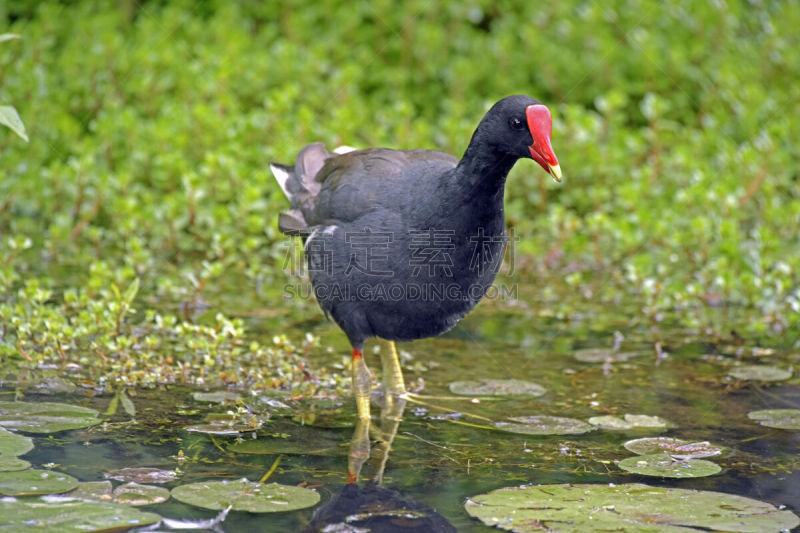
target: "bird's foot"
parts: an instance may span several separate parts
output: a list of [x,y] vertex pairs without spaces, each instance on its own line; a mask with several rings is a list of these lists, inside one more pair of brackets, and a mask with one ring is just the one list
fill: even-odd
[[486,417],[465,411],[431,403],[427,400],[464,400],[465,398],[461,397],[439,396],[432,396],[422,395],[415,393],[407,392],[399,397],[406,402],[421,406],[430,409],[456,414],[473,419],[480,420],[486,422],[494,422]]

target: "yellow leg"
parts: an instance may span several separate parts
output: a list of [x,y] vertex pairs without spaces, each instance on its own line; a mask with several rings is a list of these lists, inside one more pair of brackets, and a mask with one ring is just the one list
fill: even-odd
[[407,391],[405,385],[403,375],[394,341],[383,341],[384,346],[380,352],[381,356],[384,391],[388,398],[391,395],[399,397],[405,396]]
[[404,399],[395,397],[391,395],[385,395],[385,402],[380,414],[380,424],[375,433],[377,443],[371,457],[370,462],[374,469],[373,481],[379,485],[383,483],[383,475],[386,467],[393,442],[397,434],[399,426],[401,422],[406,403]]
[[472,398],[445,396],[422,396],[408,392],[405,386],[404,379],[398,356],[395,341],[384,340],[381,355],[385,407],[387,413],[393,413],[393,403],[398,399],[403,400],[403,406],[406,401],[430,408],[454,413],[458,412],[465,416],[491,422],[488,418],[428,403],[425,399],[432,399],[470,401]]
[[358,418],[354,434],[350,446],[348,458],[348,483],[350,484],[358,482],[359,475],[364,464],[370,458],[370,441],[369,434],[371,422],[369,418]]
[[352,364],[352,372],[353,390],[356,402],[358,417],[361,420],[370,420],[370,403],[371,377],[365,362],[361,351],[357,349],[353,349]]

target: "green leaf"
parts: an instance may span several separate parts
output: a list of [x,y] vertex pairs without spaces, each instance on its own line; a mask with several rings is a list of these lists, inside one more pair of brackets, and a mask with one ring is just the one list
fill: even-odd
[[12,455],[4,455],[0,454],[0,472],[5,472],[25,470],[31,467],[31,463],[27,461]]
[[634,414],[625,414],[624,419],[616,416],[608,415],[597,416],[589,418],[588,422],[593,425],[597,426],[601,429],[612,430],[651,429],[664,429],[670,425],[666,420],[657,416]]
[[120,396],[120,400],[122,404],[123,408],[127,414],[133,418],[135,418],[136,410],[133,402],[123,389],[119,394]]
[[17,34],[7,33],[3,33],[5,34],[0,34],[0,43],[16,39],[21,39],[21,36]]
[[241,399],[241,395],[232,391],[220,391],[206,392],[198,391],[193,393],[193,399],[200,402],[217,403],[234,403]]
[[675,478],[687,478],[704,477],[717,474],[721,471],[721,467],[715,463],[700,459],[676,460],[666,453],[652,454],[627,458],[619,462],[619,467],[626,471],[642,475]]
[[227,449],[234,453],[269,455],[281,454],[294,455],[305,455],[338,456],[347,455],[349,449],[336,442],[332,442],[320,437],[312,439],[298,439],[294,438],[290,440],[265,437],[260,437],[256,439],[249,439],[231,444]]
[[724,448],[720,446],[714,445],[706,441],[700,442],[692,442],[680,439],[667,437],[649,437],[631,440],[624,443],[624,447],[630,451],[639,455],[647,455],[663,453],[667,453],[672,457],[678,459],[700,458],[719,455],[723,452]]
[[616,352],[611,349],[599,348],[591,348],[578,350],[573,353],[573,357],[578,361],[592,363],[615,362],[624,362],[634,357],[644,355],[644,352]]
[[737,495],[718,492],[656,487],[640,484],[556,484],[503,488],[468,499],[465,505],[467,513],[481,520],[484,524],[506,530],[522,533],[553,531],[572,533],[592,531],[636,532],[728,531],[766,533],[786,531],[800,525],[800,520],[793,512],[777,510],[773,505]]
[[124,302],[128,307],[132,304],[140,288],[140,281],[138,277],[131,282],[124,292],[122,297]]
[[535,383],[516,379],[481,379],[474,381],[458,381],[450,383],[449,388],[454,394],[472,396],[490,395],[497,396],[519,396],[523,395],[534,396],[540,396],[546,393],[546,389],[540,385]]
[[763,426],[780,429],[796,430],[800,430],[800,409],[769,409],[767,410],[760,410],[749,412],[747,416],[752,420],[758,421]]
[[96,418],[98,412],[92,409],[60,403],[46,402],[37,403],[29,402],[0,402],[0,426],[32,433],[52,433],[60,431],[83,428],[102,423],[100,419]]
[[729,370],[728,375],[737,379],[746,380],[773,381],[782,381],[791,378],[793,372],[769,365],[742,365],[744,366],[735,367]]
[[118,486],[113,492],[113,498],[115,502],[133,506],[150,505],[165,502],[170,496],[170,492],[166,488],[140,484],[133,482]]
[[113,487],[111,481],[106,480],[102,481],[82,482],[74,489],[62,495],[76,499],[100,501],[110,501],[112,497],[112,493]]
[[32,450],[34,446],[32,439],[9,431],[1,427],[0,428],[0,455],[8,455],[15,456],[22,455]]
[[577,419],[540,415],[520,417],[509,417],[510,422],[497,422],[495,425],[497,428],[507,432],[532,435],[556,435],[579,434],[585,433],[594,429],[591,425]]
[[282,485],[276,483],[264,484],[243,479],[226,481],[213,481],[184,485],[174,488],[171,493],[172,497],[184,503],[211,510],[223,510],[230,506],[234,510],[256,513],[282,512],[306,508],[316,505],[320,499],[320,495],[315,491],[301,487]]
[[130,482],[153,483],[168,483],[176,480],[179,476],[176,471],[147,467],[127,467],[113,470],[104,474],[107,479],[111,479],[119,481]]
[[6,126],[16,133],[20,137],[26,141],[24,142],[29,142],[25,127],[15,108],[12,106],[4,105],[0,105],[0,125]]
[[110,502],[102,502],[75,500],[62,501],[24,500],[1,500],[0,505],[0,515],[2,519],[1,531],[10,533],[27,532],[54,532],[65,533],[110,532],[126,531],[132,528],[154,524],[162,518],[154,513],[143,512],[128,506]]
[[24,470],[15,472],[0,472],[0,495],[15,496],[24,496],[62,493],[73,489],[78,486],[78,480],[73,477],[63,473],[46,470]]
[[116,414],[118,407],[120,395],[118,391],[110,400],[109,405],[107,409],[104,413],[105,416],[112,416]]

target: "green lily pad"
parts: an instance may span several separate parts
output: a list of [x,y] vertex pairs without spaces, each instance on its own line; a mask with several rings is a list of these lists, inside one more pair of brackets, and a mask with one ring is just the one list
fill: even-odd
[[724,448],[720,446],[714,445],[706,441],[700,442],[692,442],[676,438],[662,437],[653,437],[649,438],[641,438],[628,441],[623,446],[630,451],[639,455],[649,455],[653,454],[666,453],[675,459],[689,459],[707,457],[719,455],[723,452]]
[[63,496],[77,499],[99,501],[111,501],[113,487],[110,481],[107,480],[103,481],[81,482],[75,489],[63,494]]
[[54,531],[62,533],[109,532],[127,531],[132,528],[153,524],[162,519],[159,515],[142,511],[128,506],[109,502],[94,502],[79,500],[45,501],[15,500],[0,500],[0,514],[2,521],[0,528],[3,532],[15,533],[19,532]]
[[0,472],[7,472],[24,470],[30,468],[31,463],[27,461],[12,455],[0,455]]
[[487,525],[521,533],[538,533],[544,530],[566,533],[591,531],[636,532],[727,531],[769,533],[789,530],[800,524],[800,519],[792,512],[778,509],[773,505],[737,495],[718,492],[656,487],[640,484],[555,484],[503,488],[468,499],[465,506],[467,512]]
[[142,467],[130,467],[113,470],[104,474],[105,478],[126,482],[157,483],[166,483],[174,481],[178,478],[178,473],[172,470],[165,470],[156,468]]
[[728,375],[737,379],[746,380],[773,381],[782,381],[791,378],[793,372],[770,365],[745,365],[732,368],[729,370]]
[[234,403],[242,398],[240,394],[232,391],[225,391],[203,392],[198,391],[193,394],[193,397],[196,401],[210,403]]
[[150,485],[145,485],[132,482],[116,487],[113,492],[113,500],[118,503],[135,506],[157,504],[166,501],[170,496],[169,490],[164,488]]
[[62,493],[73,489],[78,486],[78,480],[73,477],[63,473],[44,470],[24,470],[9,472],[0,472],[0,495],[15,496],[25,496]]
[[542,415],[522,417],[509,417],[510,422],[498,422],[494,425],[499,429],[513,433],[536,435],[554,435],[581,434],[592,430],[594,428],[585,422],[577,419]]
[[206,416],[206,423],[187,426],[185,429],[189,432],[200,433],[215,435],[237,435],[241,433],[256,431],[262,427],[265,419],[269,419],[268,415],[261,416],[251,415],[247,417],[235,417],[228,413],[212,413]]
[[609,348],[592,348],[588,349],[583,349],[573,352],[573,356],[577,361],[592,363],[615,362],[623,362],[627,361],[631,358],[643,355],[645,352],[615,352]]
[[78,386],[71,381],[62,377],[54,376],[44,378],[42,381],[30,387],[35,393],[45,395],[68,394],[72,394],[78,392]]
[[773,428],[795,430],[800,430],[800,409],[769,409],[767,410],[760,410],[749,412],[747,416],[752,420],[758,421],[761,425]]
[[289,511],[315,506],[319,501],[321,497],[317,492],[309,489],[293,486],[281,485],[276,483],[264,484],[249,481],[245,478],[240,480],[220,481],[213,481],[183,485],[173,489],[171,493],[172,497],[184,503],[211,510],[221,510],[231,506],[232,510],[262,513]]
[[629,472],[643,475],[676,478],[689,478],[704,477],[717,474],[721,471],[721,467],[715,463],[700,459],[676,460],[666,453],[658,453],[660,454],[644,455],[627,458],[619,462],[619,467]]
[[0,455],[6,455],[15,456],[22,455],[32,450],[34,446],[32,439],[9,431],[1,427],[0,428]]
[[258,438],[235,443],[229,446],[229,450],[235,453],[269,455],[283,454],[292,455],[342,456],[348,454],[348,449],[338,443],[330,443],[323,439],[309,440],[262,438]]
[[97,418],[98,411],[87,408],[65,404],[49,402],[36,403],[28,402],[0,402],[0,426],[7,428],[33,433],[53,433],[61,431],[84,428],[101,423],[101,419]]
[[665,419],[656,416],[629,414],[625,414],[623,418],[611,415],[607,415],[592,417],[588,419],[589,423],[602,429],[613,430],[648,429],[663,429],[671,425]]
[[450,391],[455,394],[470,396],[484,396],[488,395],[497,396],[519,396],[523,395],[534,396],[540,396],[546,393],[546,389],[540,385],[535,383],[516,379],[482,379],[473,381],[460,381],[452,382],[449,386]]
[[200,424],[188,426],[184,429],[189,432],[213,435],[240,435],[238,434],[260,429],[261,425],[254,427],[248,424],[240,424],[230,425],[227,423],[211,423],[207,424]]

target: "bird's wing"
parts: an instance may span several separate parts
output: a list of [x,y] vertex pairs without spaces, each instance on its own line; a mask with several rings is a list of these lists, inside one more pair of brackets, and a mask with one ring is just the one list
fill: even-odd
[[458,161],[455,157],[438,151],[424,150],[403,151],[381,148],[354,151],[328,158],[315,177],[315,181],[321,186],[309,209],[303,210],[308,224],[326,224],[332,221],[354,221],[373,209],[381,207],[392,210],[402,210],[403,203],[412,198],[411,191],[420,192],[417,188],[431,182],[443,173],[454,168]]

